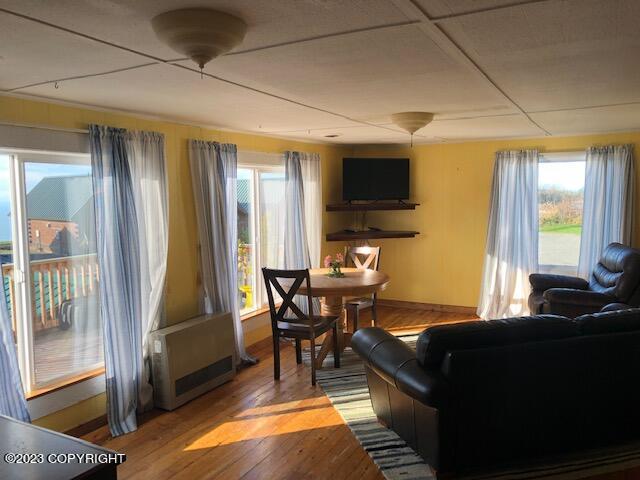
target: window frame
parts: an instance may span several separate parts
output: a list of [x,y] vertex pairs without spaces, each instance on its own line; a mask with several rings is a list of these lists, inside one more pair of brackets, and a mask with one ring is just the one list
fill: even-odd
[[[539,154],[538,165],[538,170],[541,163],[563,163],[586,162],[586,151],[579,151],[553,152],[545,152]],[[539,262],[540,256],[540,245],[538,241],[538,250],[537,254],[538,262],[538,269],[540,273],[555,274],[574,276],[577,276],[577,265],[575,266],[548,264],[543,264]],[[536,187],[538,194],[540,190],[539,183]],[[538,223],[538,235],[540,235],[540,226]],[[537,206],[539,210],[539,202]]]
[[261,241],[262,241],[260,228],[261,208],[259,199],[261,190],[260,181],[260,173],[284,173],[284,165],[281,155],[276,156],[272,154],[268,154],[256,152],[238,152],[240,158],[242,156],[249,157],[244,161],[239,161],[237,165],[238,170],[242,169],[251,170],[251,209],[250,222],[253,233],[253,242],[254,246],[252,254],[253,283],[252,287],[254,302],[254,306],[249,310],[241,310],[240,314],[243,319],[249,318],[263,312],[268,305],[268,300],[261,287],[260,276],[262,262],[261,255]]

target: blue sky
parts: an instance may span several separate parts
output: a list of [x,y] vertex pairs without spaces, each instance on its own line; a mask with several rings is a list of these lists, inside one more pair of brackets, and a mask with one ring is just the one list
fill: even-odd
[[574,191],[578,190],[584,187],[585,175],[585,162],[542,162],[539,164],[538,181],[539,187],[556,187],[563,189]]

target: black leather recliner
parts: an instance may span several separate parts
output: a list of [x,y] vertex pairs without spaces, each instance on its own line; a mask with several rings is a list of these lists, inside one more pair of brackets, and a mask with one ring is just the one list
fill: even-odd
[[607,310],[615,310],[626,306],[626,308],[640,306],[640,251],[618,243],[612,243],[606,247],[602,257],[594,269],[588,282],[582,278],[561,275],[541,274],[531,274],[529,278],[532,290],[528,300],[531,314],[556,314],[574,318],[580,315]]
[[640,309],[584,315],[574,320],[566,317],[547,315],[435,326],[420,333],[415,351],[401,340],[379,328],[363,328],[352,336],[352,348],[363,358],[373,407],[379,419],[396,432],[440,474],[492,469],[501,466],[528,464],[547,457],[640,441]]

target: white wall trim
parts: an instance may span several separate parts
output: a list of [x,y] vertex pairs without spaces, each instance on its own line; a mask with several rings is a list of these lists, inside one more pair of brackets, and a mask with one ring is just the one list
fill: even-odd
[[63,152],[73,154],[88,154],[90,150],[89,137],[87,133],[71,131],[62,131],[58,129],[44,129],[38,126],[13,125],[7,124],[0,124],[0,147],[4,149],[15,149],[56,152]]
[[573,151],[559,152],[540,152],[540,162],[570,162],[585,161],[586,155],[586,149],[584,150]]
[[27,400],[27,406],[32,420],[38,419],[74,405],[82,401],[105,392],[105,376],[103,374],[44,395]]
[[255,151],[242,150],[238,149],[238,167],[254,167],[258,166],[273,167],[284,167],[284,153],[271,153]]

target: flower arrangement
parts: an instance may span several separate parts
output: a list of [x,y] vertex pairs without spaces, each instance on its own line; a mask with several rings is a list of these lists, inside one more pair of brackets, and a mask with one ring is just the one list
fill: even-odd
[[345,276],[340,269],[344,262],[344,257],[342,253],[337,253],[334,257],[327,255],[324,260],[324,266],[331,269],[327,275],[327,276],[335,278],[341,278]]

